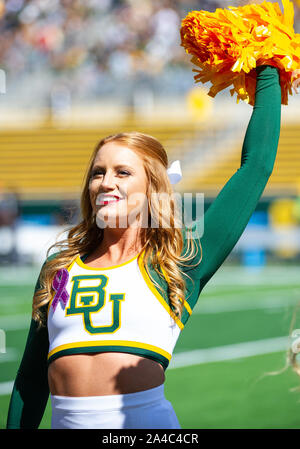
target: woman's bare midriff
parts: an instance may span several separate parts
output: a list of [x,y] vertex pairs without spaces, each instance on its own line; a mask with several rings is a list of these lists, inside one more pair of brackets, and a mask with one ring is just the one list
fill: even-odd
[[150,359],[126,353],[104,352],[106,353],[85,354],[81,354],[62,356],[50,363],[48,370],[48,379],[51,395],[68,396],[97,396],[134,393],[157,387],[163,383],[165,379],[164,370],[161,364]]

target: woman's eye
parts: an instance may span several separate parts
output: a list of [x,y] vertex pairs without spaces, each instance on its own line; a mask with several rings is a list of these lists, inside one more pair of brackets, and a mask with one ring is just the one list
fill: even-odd
[[[91,177],[93,178],[97,176],[102,176],[104,174],[102,170],[95,170],[94,172],[93,170]],[[118,174],[124,176],[129,176],[130,174],[130,173],[124,170],[120,170],[119,169]]]
[[103,173],[103,172],[99,170],[96,170],[92,172],[92,177],[99,176],[97,175],[102,175]]

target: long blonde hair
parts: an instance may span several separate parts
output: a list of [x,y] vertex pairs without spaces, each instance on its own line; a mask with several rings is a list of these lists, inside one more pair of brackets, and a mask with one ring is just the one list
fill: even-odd
[[[32,309],[32,317],[41,325],[45,324],[45,314],[42,310],[49,302],[54,292],[52,285],[55,274],[59,269],[68,267],[78,255],[83,255],[90,252],[100,245],[103,235],[103,230],[98,227],[95,221],[89,194],[89,184],[95,158],[102,145],[114,141],[135,151],[142,159],[148,181],[147,193],[149,214],[149,220],[154,220],[160,226],[143,228],[141,232],[144,254],[143,263],[148,274],[160,290],[161,288],[152,278],[147,267],[149,258],[156,272],[161,276],[163,271],[168,282],[170,306],[176,317],[181,317],[185,295],[185,280],[178,265],[183,264],[195,257],[199,250],[192,237],[190,230],[186,229],[187,246],[184,254],[182,254],[184,244],[182,232],[178,225],[179,215],[177,206],[174,200],[172,187],[167,174],[168,160],[167,153],[158,140],[151,136],[137,132],[130,132],[126,133],[120,133],[103,138],[96,146],[90,160],[86,174],[81,199],[81,207],[82,221],[68,231],[67,238],[54,244],[48,249],[47,256],[54,247],[60,250],[55,256],[46,261],[40,273],[39,286],[34,295]],[[199,264],[202,258],[202,247],[199,239],[201,254]],[[168,194],[159,197],[160,192]],[[151,195],[155,192],[159,195]],[[165,224],[170,223],[168,228]],[[158,271],[160,266],[162,272]]]
[[[300,377],[300,365],[296,358],[298,353],[300,352],[300,329],[294,329],[297,313],[300,306],[300,302],[299,301],[293,312],[292,319],[290,325],[288,339],[288,347],[285,353],[285,364],[280,370],[263,373],[256,381],[257,382],[266,376],[274,376],[279,374],[283,374],[285,372],[289,369],[291,369]],[[294,392],[300,392],[300,385],[289,389],[289,391]],[[295,336],[295,330],[298,337],[293,343],[292,341]]]
[[[296,317],[299,306],[300,308],[300,303],[298,303],[295,308],[293,314],[292,319],[290,325],[289,336],[289,340],[291,344],[289,348],[288,349],[286,356],[286,367],[290,366],[294,372],[296,372],[300,377],[300,366],[297,360],[296,359],[297,355],[300,351],[300,343],[299,339],[300,335],[300,330],[298,329],[297,328],[297,332],[298,337],[296,342],[295,340],[293,344],[291,341],[295,333],[294,324],[295,326]],[[292,391],[299,391],[300,389],[300,385],[299,387],[293,388]]]

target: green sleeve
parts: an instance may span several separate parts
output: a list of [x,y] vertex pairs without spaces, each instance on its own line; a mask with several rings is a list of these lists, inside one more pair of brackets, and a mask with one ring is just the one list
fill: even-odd
[[[202,238],[200,234],[200,240],[202,248],[202,259],[199,265],[195,268],[186,271],[192,279],[197,281],[198,288],[194,298],[194,303],[203,288],[222,264],[237,243],[257,205],[272,172],[276,156],[280,132],[281,116],[281,89],[278,69],[269,65],[256,67],[257,75],[255,102],[242,147],[241,165],[227,182],[213,202],[204,214],[204,225]],[[195,264],[195,259],[190,262]]]
[[[47,373],[47,357],[49,345],[47,327],[38,328],[37,322],[32,319],[23,356],[20,364],[14,384],[9,406],[7,424],[7,429],[27,429],[38,428],[44,413],[49,395],[49,391]],[[39,279],[38,279],[35,290],[39,288]]]

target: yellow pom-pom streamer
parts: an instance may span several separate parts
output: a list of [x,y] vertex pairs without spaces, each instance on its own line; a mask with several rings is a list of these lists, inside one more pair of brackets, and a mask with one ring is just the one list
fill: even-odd
[[181,38],[181,44],[192,57],[191,62],[201,69],[192,69],[198,74],[194,76],[196,82],[205,83],[209,80],[212,85],[208,93],[212,97],[222,90],[232,85],[231,94],[237,93],[237,104],[241,99],[253,106],[255,101],[256,74],[255,67],[266,64],[275,66],[279,69],[282,98],[281,104],[288,105],[288,94],[292,94],[292,86],[297,94],[296,86],[300,86],[300,34],[296,34],[293,27],[294,19],[294,10],[293,3],[288,0],[282,0],[285,13],[282,13],[279,4],[265,1],[260,4],[250,4],[239,7],[230,6],[226,9],[217,8],[215,12],[202,11],[192,11],[183,19],[180,30]]

